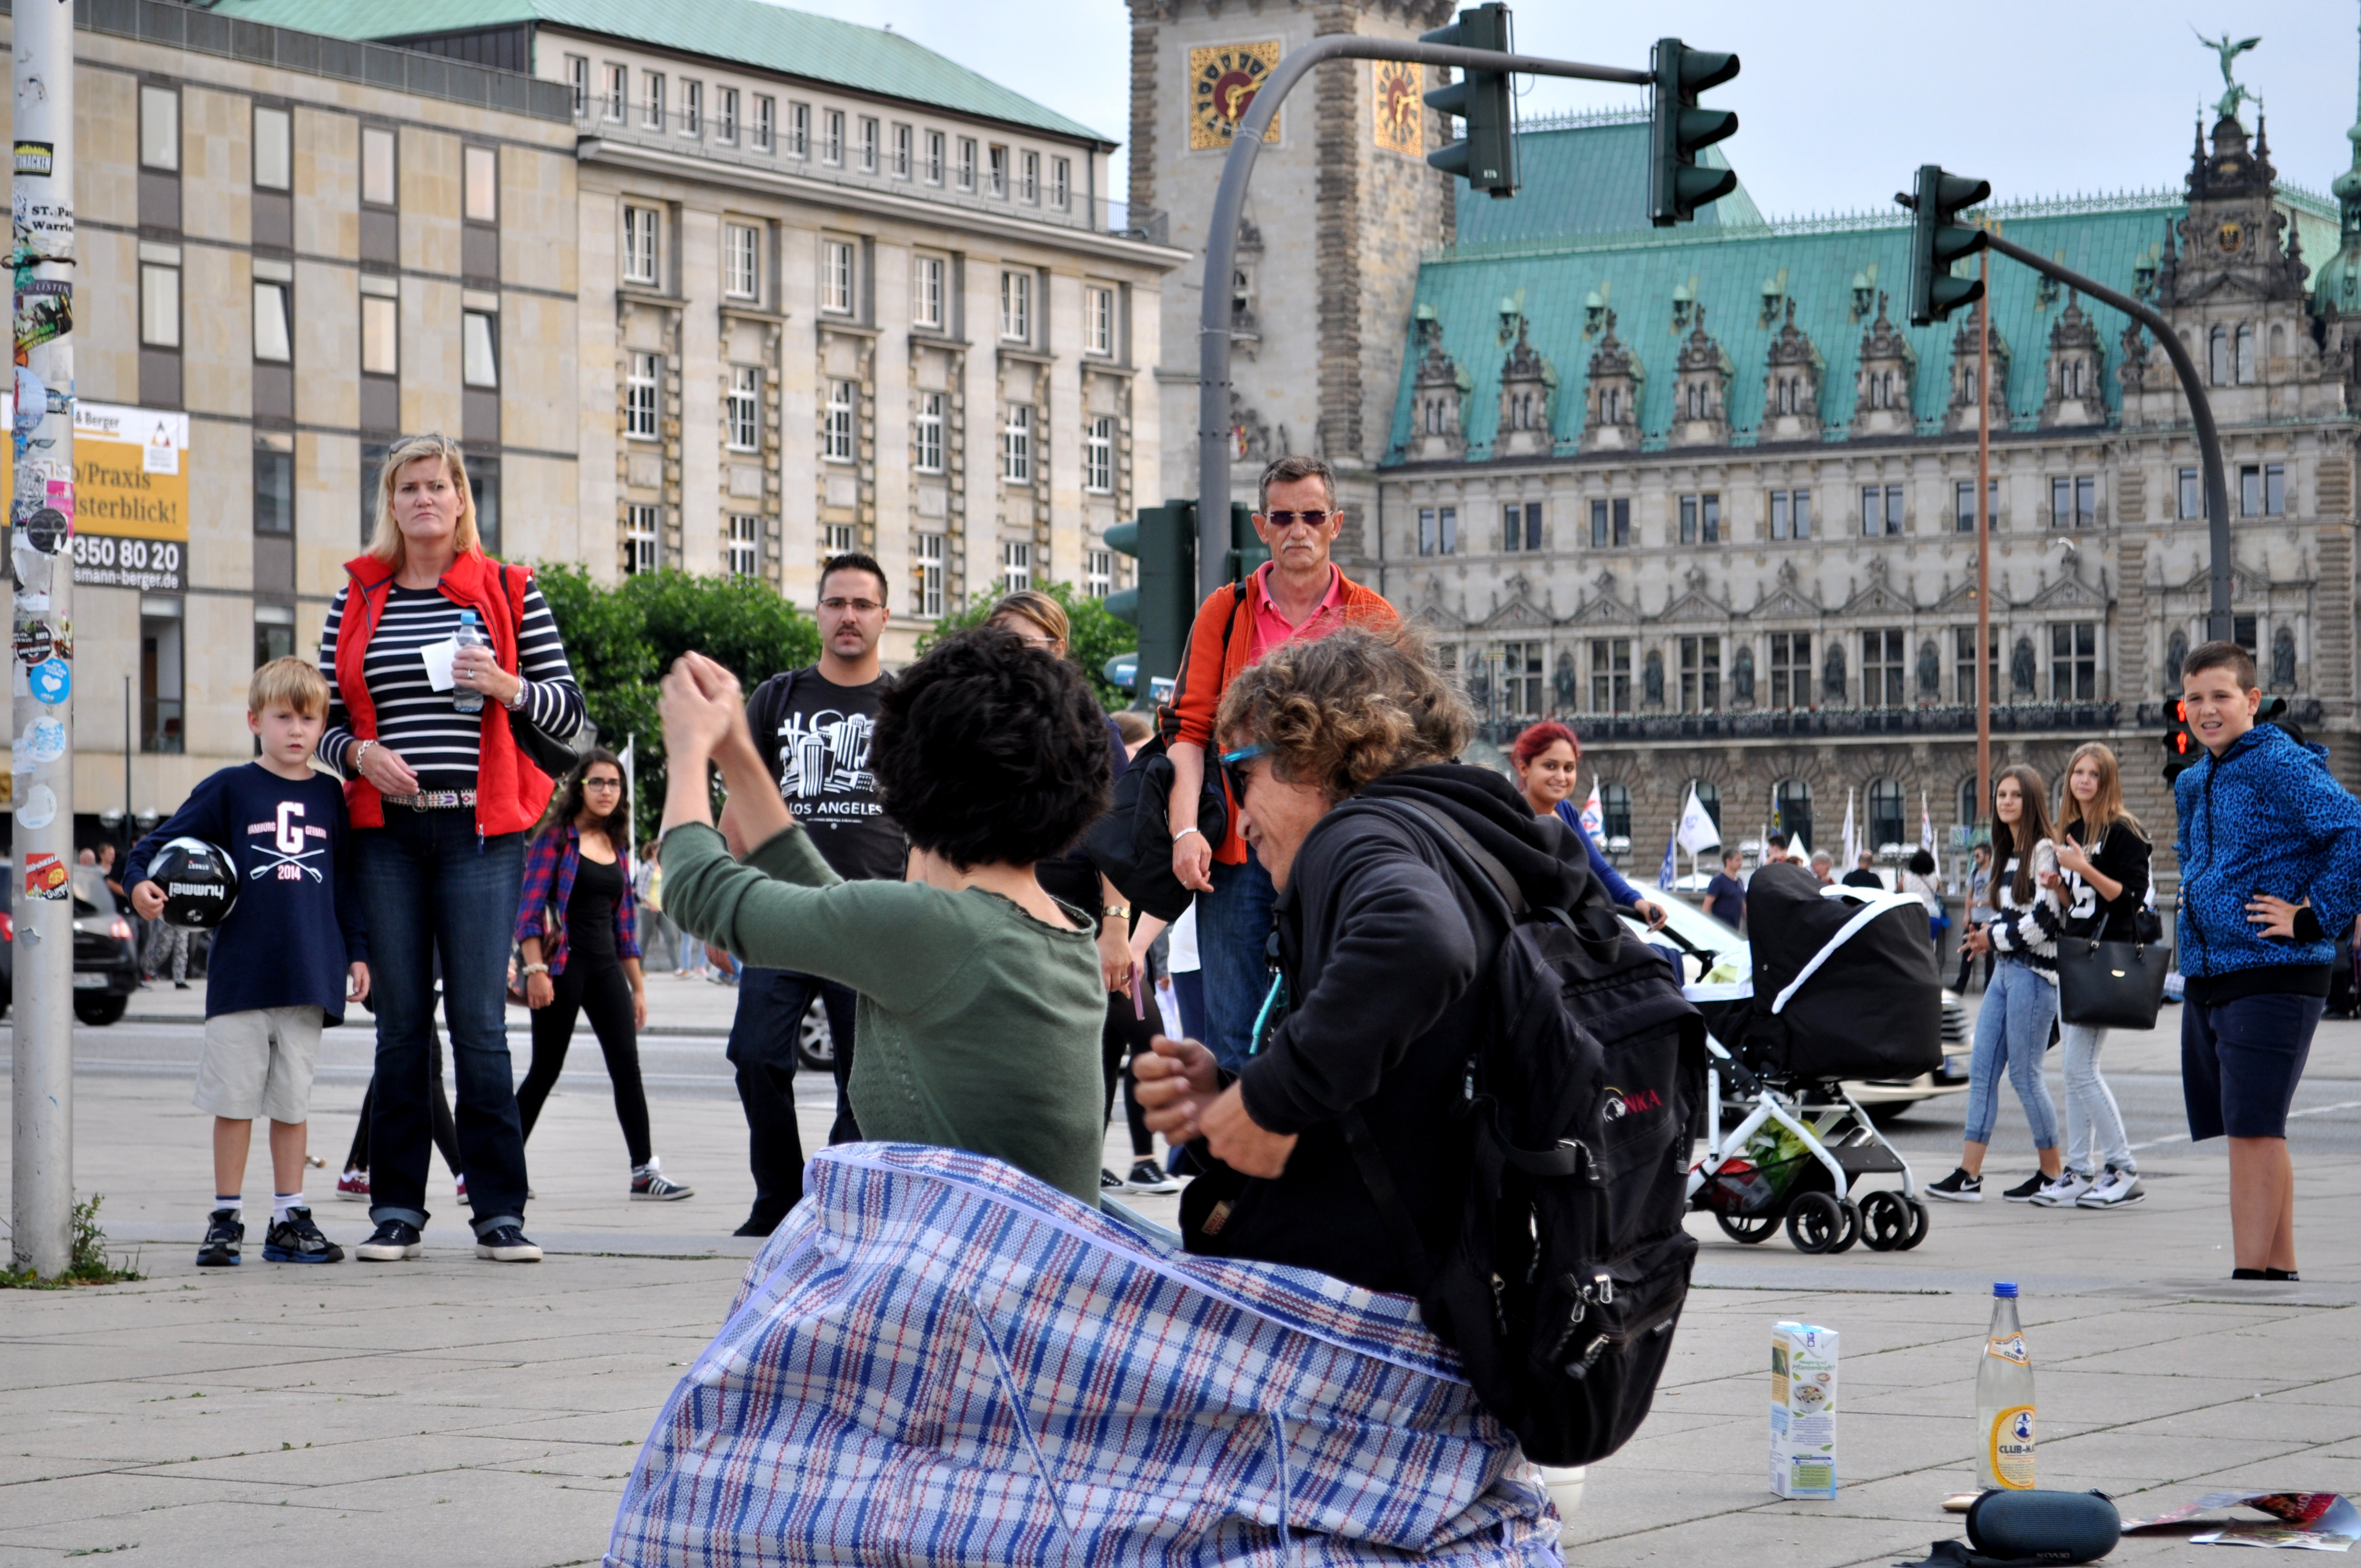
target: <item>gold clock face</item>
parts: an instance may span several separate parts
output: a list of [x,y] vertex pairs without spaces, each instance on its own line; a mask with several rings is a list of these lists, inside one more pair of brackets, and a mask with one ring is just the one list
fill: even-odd
[[2239,165],[2235,159],[2224,159],[2217,164],[2217,177],[2226,180],[2237,178],[2239,171]]
[[1378,61],[1374,76],[1374,140],[1378,148],[1417,157],[1421,149],[1422,136],[1422,68],[1412,62]]
[[2225,254],[2234,254],[2241,248],[2244,239],[2244,229],[2236,220],[2224,220],[2218,228],[2216,237],[2218,247]]
[[[1281,45],[1277,39],[1265,42],[1192,49],[1190,52],[1190,145],[1192,151],[1227,148],[1260,86],[1280,58]],[[1265,135],[1266,145],[1278,142],[1280,120],[1275,115]]]

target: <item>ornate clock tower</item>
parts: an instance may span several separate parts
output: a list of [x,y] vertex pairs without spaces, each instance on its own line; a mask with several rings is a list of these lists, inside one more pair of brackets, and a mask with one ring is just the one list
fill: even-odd
[[[1241,499],[1268,459],[1288,452],[1322,455],[1338,469],[1347,522],[1336,552],[1347,567],[1375,548],[1374,532],[1361,526],[1375,498],[1374,466],[1387,447],[1421,252],[1450,236],[1454,181],[1423,162],[1447,138],[1422,97],[1444,78],[1419,66],[1358,60],[1324,64],[1293,92],[1271,126],[1249,191],[1229,293],[1234,328],[1232,447]],[[1451,19],[1451,0],[1274,0],[1246,6],[1218,0],[1132,0],[1132,112],[1129,177],[1135,220],[1162,225],[1161,238],[1202,255],[1210,213],[1233,130],[1260,82],[1286,53],[1320,35],[1343,32],[1410,39]],[[1165,473],[1183,477],[1194,471],[1198,334],[1203,273],[1201,258],[1163,293],[1161,327]]]

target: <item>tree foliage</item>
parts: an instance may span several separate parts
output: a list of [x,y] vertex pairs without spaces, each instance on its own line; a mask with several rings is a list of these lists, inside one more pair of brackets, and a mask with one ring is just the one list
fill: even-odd
[[[1069,654],[1083,670],[1103,707],[1111,712],[1130,705],[1132,696],[1104,679],[1104,664],[1116,654],[1137,650],[1137,629],[1109,614],[1103,601],[1078,591],[1071,584],[1050,583],[1041,588],[1065,609],[1071,623]],[[917,646],[920,654],[944,638],[983,624],[1001,595],[989,591],[977,595],[964,609],[942,618]]]
[[611,587],[597,583],[577,565],[544,564],[535,567],[536,579],[553,613],[602,744],[620,751],[627,739],[637,739],[635,819],[640,836],[648,837],[660,818],[664,783],[656,683],[681,653],[694,649],[731,669],[748,689],[775,673],[812,663],[818,655],[818,635],[813,620],[757,579],[694,576],[671,569],[630,576]]

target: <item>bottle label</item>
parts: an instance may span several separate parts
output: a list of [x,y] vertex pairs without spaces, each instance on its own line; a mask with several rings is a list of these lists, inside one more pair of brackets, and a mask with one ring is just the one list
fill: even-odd
[[2029,1366],[2029,1355],[2022,1332],[2018,1332],[2004,1336],[1989,1338],[1986,1354],[2022,1366]]
[[1993,1481],[2005,1489],[2032,1489],[2035,1486],[2035,1406],[2026,1405],[2007,1408],[1996,1413],[1987,1436],[1989,1466]]

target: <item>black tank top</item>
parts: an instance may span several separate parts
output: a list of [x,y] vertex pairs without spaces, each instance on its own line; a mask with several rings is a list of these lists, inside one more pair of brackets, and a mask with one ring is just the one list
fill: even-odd
[[613,959],[617,954],[614,922],[616,908],[625,887],[619,863],[600,863],[582,855],[578,862],[566,909],[569,952]]

